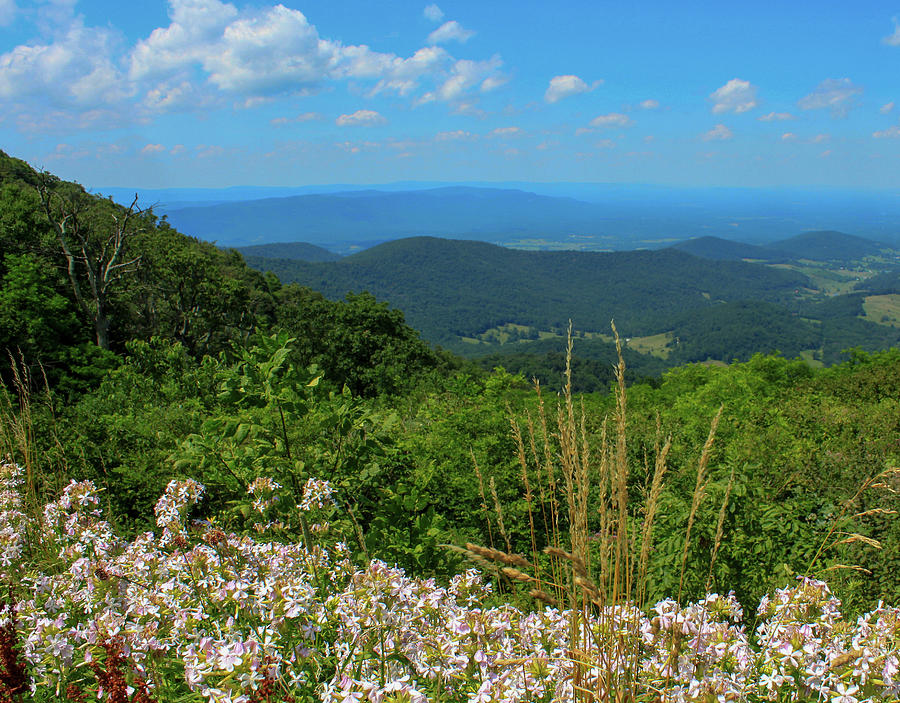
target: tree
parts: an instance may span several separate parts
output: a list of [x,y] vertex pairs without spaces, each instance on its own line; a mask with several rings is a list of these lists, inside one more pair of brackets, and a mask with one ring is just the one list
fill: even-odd
[[116,287],[123,278],[138,268],[142,256],[131,256],[132,242],[143,231],[143,210],[137,207],[137,194],[128,208],[120,207],[111,201],[93,198],[78,186],[61,182],[50,174],[42,173],[37,187],[42,209],[52,229],[59,251],[65,260],[68,279],[77,304],[93,323],[97,346],[109,350],[109,330],[111,319],[111,297]]

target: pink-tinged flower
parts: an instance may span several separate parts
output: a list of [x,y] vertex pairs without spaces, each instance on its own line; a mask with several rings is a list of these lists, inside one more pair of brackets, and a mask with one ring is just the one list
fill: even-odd
[[245,649],[241,643],[234,643],[217,648],[216,665],[218,669],[228,672],[233,671],[235,667],[240,666],[243,662],[243,656]]
[[301,511],[308,511],[314,507],[322,508],[327,504],[333,503],[333,489],[328,481],[310,478],[304,486],[302,499],[298,506]]
[[858,699],[852,695],[859,691],[859,687],[855,685],[848,685],[841,681],[837,683],[836,690],[836,695],[831,698],[832,703],[858,703]]

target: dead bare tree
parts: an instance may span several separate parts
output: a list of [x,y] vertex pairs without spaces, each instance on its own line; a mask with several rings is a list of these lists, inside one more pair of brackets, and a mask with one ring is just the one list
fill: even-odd
[[141,255],[131,257],[129,243],[144,230],[139,222],[145,211],[137,207],[138,198],[137,193],[129,207],[125,208],[109,203],[108,212],[104,213],[96,200],[79,188],[65,190],[57,186],[52,176],[43,173],[37,188],[43,210],[52,228],[60,254],[65,258],[67,275],[77,304],[93,323],[98,347],[109,349],[110,305],[111,295],[117,283],[140,266]]

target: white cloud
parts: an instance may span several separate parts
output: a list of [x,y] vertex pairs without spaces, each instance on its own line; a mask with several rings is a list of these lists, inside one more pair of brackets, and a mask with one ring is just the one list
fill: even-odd
[[[501,58],[458,60],[440,46],[426,46],[405,57],[321,37],[303,13],[280,4],[257,7],[220,0],[169,0],[169,21],[129,47],[123,35],[105,27],[86,27],[74,10],[77,0],[42,0],[34,14],[39,29],[54,39],[17,46],[0,55],[0,96],[6,119],[31,132],[144,122],[161,113],[225,108],[246,109],[280,97],[312,95],[333,82],[369,82],[371,95],[390,93],[409,98],[414,105],[432,101],[450,102],[457,111],[473,105],[474,93],[495,90],[509,79],[500,72]],[[473,34],[456,23],[446,23],[436,31],[438,41],[464,40]],[[0,0],[0,21],[6,20],[18,0]]]
[[170,154],[177,155],[185,151],[185,146],[182,144],[175,144],[170,151]]
[[863,92],[863,88],[853,84],[849,78],[834,79],[830,78],[821,82],[813,92],[798,101],[798,106],[802,109],[807,110],[822,109],[826,108],[830,109],[834,117],[844,117],[849,111],[852,99]]
[[197,148],[197,158],[212,158],[224,155],[225,150],[222,146],[214,145],[199,145]]
[[730,80],[711,94],[710,99],[713,103],[712,112],[716,114],[723,113],[744,113],[758,106],[756,95],[758,88],[747,81],[735,78]]
[[659,109],[660,105],[659,101],[652,99],[647,99],[638,104],[641,109],[650,110]]
[[218,0],[169,0],[169,16],[171,20],[169,27],[154,29],[148,38],[137,43],[130,56],[130,74],[133,79],[158,78],[168,77],[173,73],[187,69],[197,63],[202,64],[222,37],[225,30],[237,16],[238,12],[234,5],[223,3]]
[[811,143],[822,143],[827,141],[831,138],[829,134],[818,134],[811,138]]
[[443,11],[435,4],[430,4],[424,8],[423,13],[425,18],[433,22],[440,22],[444,15]]
[[74,107],[94,109],[118,104],[134,92],[111,59],[112,47],[116,40],[113,34],[105,29],[85,27],[78,18],[53,44],[20,45],[0,56],[0,99],[19,100],[26,98],[39,98],[45,106],[48,100],[56,109]]
[[797,135],[791,132],[787,132],[781,135],[782,142],[783,141],[794,141],[797,139]]
[[731,139],[733,136],[733,132],[726,126],[722,124],[718,124],[700,137],[705,141],[722,141]]
[[878,111],[882,114],[886,114],[892,111],[895,105],[894,101],[890,101],[882,106]]
[[379,80],[369,93],[371,97],[385,91],[394,92],[402,96],[406,96],[419,87],[419,81],[425,76],[431,74],[438,74],[452,65],[453,59],[443,48],[431,46],[417,50],[412,56],[406,59],[395,57],[384,67],[384,77]]
[[633,120],[626,115],[621,113],[609,113],[611,114],[602,115],[595,117],[590,123],[591,127],[598,128],[621,127],[627,127],[633,124]]
[[148,110],[156,112],[168,112],[202,107],[210,102],[209,96],[199,94],[192,83],[186,80],[175,83],[162,82],[152,88],[148,89],[144,97],[143,104]]
[[160,144],[155,144],[149,143],[142,148],[140,153],[147,155],[162,152],[166,150],[166,147]]
[[453,114],[465,115],[475,117],[479,119],[483,119],[488,116],[485,111],[478,107],[477,101],[471,101],[465,100],[456,103],[453,110]]
[[885,138],[900,138],[900,125],[893,125],[884,130],[873,132],[873,137],[878,139]]
[[437,133],[434,137],[435,141],[449,141],[470,140],[476,138],[474,135],[467,131],[461,130],[456,130],[454,131],[446,131]]
[[604,139],[595,143],[595,147],[599,149],[606,149],[613,148],[617,145],[613,140],[609,139]]
[[[346,45],[321,37],[302,12],[279,5],[260,10],[240,13],[233,5],[216,0],[171,0],[170,27],[156,30],[145,40],[138,43],[131,55],[131,76],[135,79],[156,79],[190,78],[198,71],[210,85],[225,93],[236,93],[248,97],[266,97],[278,95],[307,95],[318,91],[328,81],[354,80],[376,80],[369,96],[389,91],[405,97],[418,89],[424,79],[443,84],[431,96],[417,99],[420,103],[454,94],[453,81],[462,82],[466,91],[485,81],[484,89],[495,87],[505,80],[495,74],[501,62],[498,57],[485,61],[458,62],[444,49],[433,45],[421,48],[408,58],[374,51],[365,45]],[[448,22],[433,33],[437,41],[464,40],[473,34],[455,22]],[[475,66],[482,71],[476,82],[460,77],[466,66]]]
[[771,112],[767,114],[756,118],[760,121],[769,122],[791,120],[795,118],[791,113],[783,112],[775,113],[777,112]]
[[431,45],[453,41],[466,42],[476,33],[474,31],[465,29],[459,22],[453,20],[445,23],[428,35],[427,42]]
[[0,0],[0,26],[5,26],[10,24],[13,20],[17,10],[15,0]]
[[496,74],[502,64],[500,58],[496,55],[490,59],[485,61],[460,60],[456,61],[449,72],[449,76],[436,91],[437,98],[446,101],[452,101],[461,98],[467,91],[476,86],[484,83],[487,79]]
[[882,42],[890,46],[900,46],[900,22],[897,17],[892,18],[894,26],[894,30],[892,34],[882,39]]
[[553,77],[550,81],[544,97],[545,101],[549,103],[554,103],[567,97],[578,94],[589,92],[603,82],[601,81],[595,81],[592,85],[588,85],[584,80],[577,76],[573,75],[561,75]]
[[506,84],[509,79],[507,76],[499,75],[490,75],[480,85],[479,90],[483,93],[492,91]]
[[376,111],[362,109],[350,114],[342,114],[336,119],[335,124],[339,126],[369,126],[386,123],[385,118]]
[[522,132],[521,128],[514,126],[509,126],[507,127],[503,127],[497,128],[491,131],[489,136],[506,138],[507,137],[516,136]]
[[349,153],[355,154],[365,150],[366,151],[371,151],[380,147],[379,143],[368,141],[356,142],[344,141],[346,142],[336,143],[335,146]]
[[305,112],[291,118],[285,117],[274,118],[269,122],[274,126],[281,126],[293,123],[301,123],[325,119],[323,114],[316,112]]

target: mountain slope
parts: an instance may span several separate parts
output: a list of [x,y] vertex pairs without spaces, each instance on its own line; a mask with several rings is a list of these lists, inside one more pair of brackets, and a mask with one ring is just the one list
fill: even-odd
[[447,345],[509,322],[545,330],[562,330],[571,317],[582,330],[608,332],[610,319],[615,319],[623,336],[636,336],[668,330],[670,321],[687,310],[704,308],[723,300],[759,299],[774,302],[795,300],[797,290],[809,284],[805,275],[748,263],[704,260],[675,250],[616,252],[560,252],[512,250],[484,243],[419,237],[385,243],[333,263],[313,264],[280,260],[254,260],[254,265],[277,274],[284,282],[295,281],[338,299],[348,291],[368,291],[405,311],[408,321],[432,341]]
[[248,261],[254,258],[270,258],[310,262],[323,262],[340,260],[341,256],[319,246],[303,242],[290,242],[288,243],[277,243],[238,247],[237,249]]
[[835,231],[814,231],[800,234],[790,238],[770,243],[764,247],[776,253],[782,253],[800,259],[809,259],[817,261],[849,261],[858,260],[868,256],[877,256],[886,245],[857,236]]
[[737,241],[728,240],[712,236],[705,236],[690,239],[673,245],[671,248],[703,258],[717,260],[739,261],[746,259],[769,260],[778,255],[770,249]]

